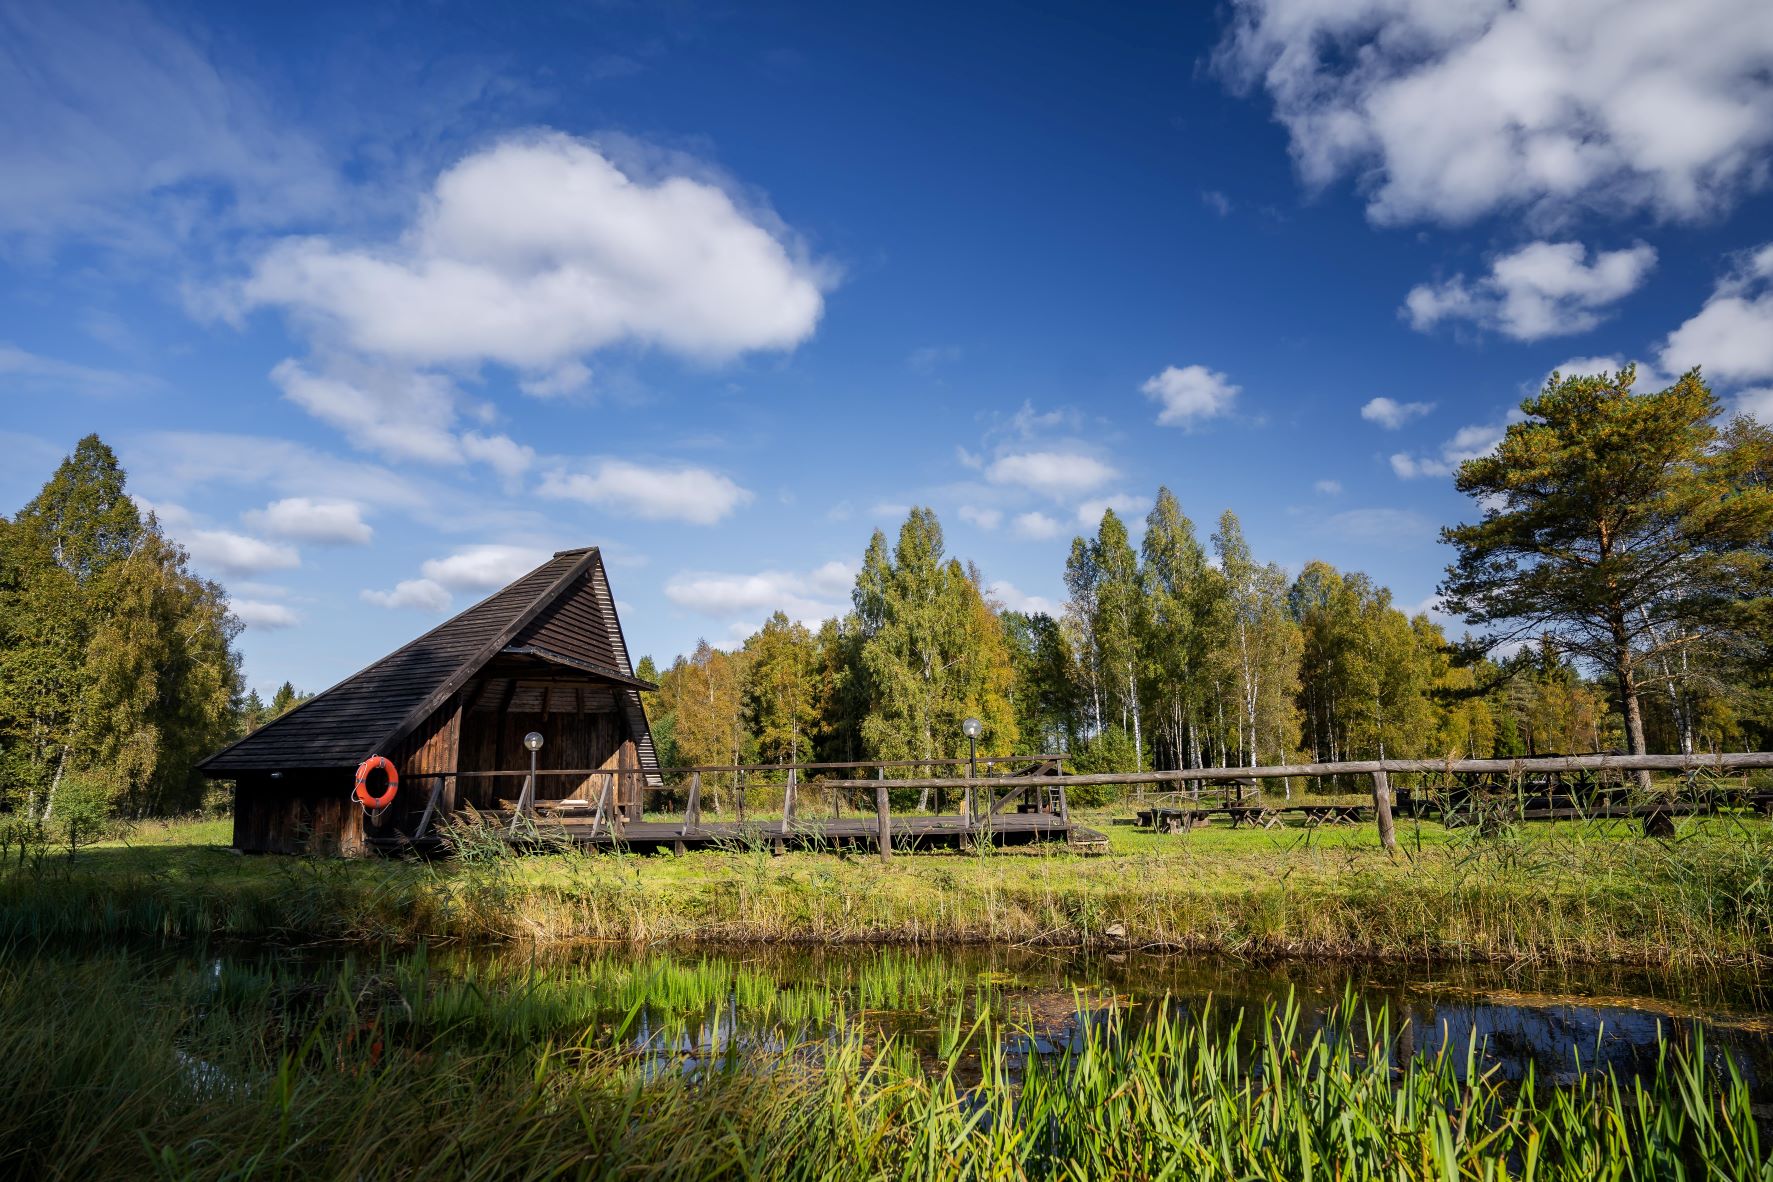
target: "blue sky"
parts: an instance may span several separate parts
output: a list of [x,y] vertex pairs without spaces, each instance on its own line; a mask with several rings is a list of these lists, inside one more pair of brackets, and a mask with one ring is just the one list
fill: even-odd
[[129,6],[9,3],[0,26],[0,507],[22,505],[79,435],[96,430],[119,451],[138,494],[236,600],[249,681],[325,686],[566,545],[604,546],[632,648],[665,659],[705,638],[731,644],[777,606],[811,620],[841,609],[868,533],[927,503],[1008,605],[1057,608],[1068,541],[1110,503],[1136,520],[1167,483],[1206,536],[1224,508],[1236,510],[1258,555],[1295,569],[1313,557],[1372,573],[1406,606],[1428,605],[1445,561],[1435,529],[1473,511],[1451,488],[1450,466],[1495,440],[1511,408],[1556,365],[1640,362],[1652,379],[1699,362],[1732,407],[1773,411],[1773,13],[1759,0],[1440,3],[1429,0],[1239,0],[1228,5],[508,5]]

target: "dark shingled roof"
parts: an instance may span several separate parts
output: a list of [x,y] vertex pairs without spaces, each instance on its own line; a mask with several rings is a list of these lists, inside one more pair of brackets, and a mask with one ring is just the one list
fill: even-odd
[[200,771],[218,778],[245,771],[354,767],[370,755],[388,752],[432,714],[487,663],[509,647],[523,648],[524,630],[540,619],[537,631],[546,631],[574,592],[590,581],[595,613],[576,626],[597,629],[611,659],[607,668],[584,667],[624,686],[618,692],[636,738],[643,768],[656,777],[657,761],[637,689],[652,687],[634,678],[598,549],[592,547],[563,551],[483,601],[199,763]]

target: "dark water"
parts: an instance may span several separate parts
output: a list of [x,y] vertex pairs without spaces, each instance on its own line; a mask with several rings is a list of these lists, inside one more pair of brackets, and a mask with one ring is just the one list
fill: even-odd
[[[1012,1053],[1051,1053],[1075,1044],[1085,1024],[1114,1007],[1136,1022],[1154,1020],[1162,1004],[1168,1013],[1208,1014],[1229,1033],[1241,1009],[1246,1039],[1267,1008],[1295,1000],[1307,1037],[1345,1000],[1390,1020],[1394,1056],[1449,1054],[1462,1065],[1474,1034],[1478,1041],[1477,1069],[1518,1080],[1531,1065],[1540,1081],[1570,1080],[1577,1071],[1613,1068],[1623,1076],[1652,1069],[1665,1044],[1702,1045],[1716,1068],[1733,1061],[1760,1100],[1773,1099],[1773,998],[1754,975],[1712,973],[1681,975],[1601,968],[1552,970],[1465,966],[1432,969],[1295,962],[1261,965],[1225,959],[1142,954],[1082,955],[1006,949],[631,949],[598,947],[530,959],[522,971],[590,995],[608,989],[608,1011],[623,1010],[636,1046],[693,1057],[738,1045],[774,1047],[856,1025],[894,1035],[934,1055],[953,1034],[958,1015],[988,1008],[1025,1033],[1012,1036]],[[435,961],[440,976],[512,971],[510,953],[459,953]]]

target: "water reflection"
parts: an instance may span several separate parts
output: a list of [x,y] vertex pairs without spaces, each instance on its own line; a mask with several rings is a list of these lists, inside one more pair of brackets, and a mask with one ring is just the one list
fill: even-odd
[[[933,1060],[965,1036],[965,1027],[982,1007],[1018,1030],[1004,1045],[1012,1059],[1076,1048],[1085,1023],[1109,1009],[1120,1009],[1131,1023],[1155,1020],[1162,1001],[1172,1016],[1206,1013],[1230,1035],[1249,1043],[1264,1009],[1297,999],[1302,1039],[1311,1036],[1345,997],[1390,1021],[1394,1058],[1446,1053],[1462,1071],[1473,1034],[1480,1043],[1475,1069],[1518,1081],[1531,1067],[1541,1082],[1569,1081],[1580,1071],[1615,1069],[1623,1076],[1651,1070],[1667,1045],[1703,1039],[1706,1058],[1719,1068],[1733,1061],[1759,1099],[1773,1098],[1773,1019],[1762,983],[1752,974],[1680,976],[1613,969],[1556,970],[1467,967],[1434,970],[1297,963],[1254,965],[1218,958],[1141,955],[1085,956],[1000,949],[691,949],[669,951],[601,947],[531,959],[526,971],[593,981],[624,981],[621,998],[634,1047],[684,1070],[745,1050],[776,1050],[793,1043],[817,1043],[844,1029],[891,1035]],[[463,953],[436,966],[444,974],[500,959],[499,953]],[[685,980],[711,982],[708,996],[684,988]]]

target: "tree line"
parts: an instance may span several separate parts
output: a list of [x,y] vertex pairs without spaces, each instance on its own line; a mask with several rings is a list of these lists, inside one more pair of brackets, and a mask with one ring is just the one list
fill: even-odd
[[1079,772],[1380,758],[1502,757],[1599,750],[1694,752],[1773,743],[1773,552],[1773,432],[1749,417],[1728,421],[1696,370],[1661,392],[1638,393],[1631,368],[1616,374],[1551,378],[1493,452],[1461,466],[1455,483],[1477,506],[1477,520],[1442,530],[1456,556],[1439,588],[1445,612],[1480,630],[1451,637],[1427,612],[1405,613],[1371,577],[1314,560],[1294,575],[1253,555],[1235,513],[1223,512],[1205,541],[1171,490],[1160,488],[1138,544],[1113,510],[1071,545],[1064,568],[1065,608],[1056,614],[1016,612],[993,602],[976,568],[948,555],[934,511],[912,509],[893,544],[878,530],[867,545],[847,614],[810,627],[779,612],[731,652],[703,643],[662,671],[645,659],[640,675],[660,683],[647,705],[667,765],[957,758],[967,753],[959,722],[970,714],[984,722],[981,754],[1064,753]]

